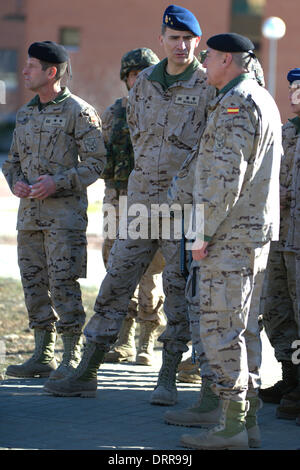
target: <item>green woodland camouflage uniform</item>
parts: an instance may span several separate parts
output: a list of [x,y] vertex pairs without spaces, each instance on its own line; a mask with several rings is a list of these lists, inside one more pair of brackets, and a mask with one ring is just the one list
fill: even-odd
[[290,120],[283,126],[282,133],[284,155],[282,159],[280,179],[281,188],[288,194],[281,208],[280,238],[278,242],[272,242],[270,252],[263,291],[261,308],[263,315],[263,321],[267,335],[274,349],[276,358],[279,362],[290,361],[293,352],[292,345],[293,341],[299,338],[299,312],[296,288],[296,260],[299,250],[298,235],[296,226],[297,176],[297,168],[296,159],[300,152],[299,129],[296,124],[299,120]]
[[209,241],[207,257],[201,260],[199,273],[200,339],[212,372],[213,389],[222,399],[244,400],[249,389],[248,397],[255,396],[259,383],[259,371],[261,356],[261,347],[258,328],[258,312],[264,272],[266,267],[270,241],[278,239],[279,229],[279,174],[281,153],[281,124],[279,112],[273,100],[266,90],[247,74],[242,74],[224,87],[210,106],[207,125],[202,137],[195,169],[194,204],[204,204],[204,233],[199,233],[200,238]]
[[18,236],[18,258],[30,327],[53,331],[57,328],[59,332],[80,332],[85,321],[85,314],[82,304],[80,287],[77,279],[86,275],[86,260],[87,194],[86,187],[99,178],[106,161],[106,152],[101,131],[101,121],[94,108],[81,99],[71,94],[68,89],[64,89],[62,94],[55,100],[42,107],[37,96],[18,111],[11,149],[8,158],[3,166],[3,172],[12,191],[16,182],[20,180],[33,185],[41,174],[50,174],[56,183],[56,192],[51,196],[43,200],[26,198],[20,199],[17,224]]
[[[126,118],[126,108],[128,97],[118,98],[113,105],[107,108],[101,117],[103,129],[103,136],[107,150],[107,162],[102,176],[105,180],[105,192],[103,204],[107,204],[115,208],[116,220],[116,228],[119,224],[119,196],[127,196],[127,190],[128,178],[134,166],[134,157],[129,130]],[[143,276],[132,298],[128,308],[128,317],[154,322],[161,325],[165,323],[162,306],[163,306],[163,295],[160,276],[164,266],[164,261],[160,252],[158,251],[149,267]],[[115,239],[107,236],[104,240],[102,251],[103,258],[105,266],[107,267],[109,255]],[[129,62],[123,66],[121,76],[123,76],[125,66],[126,65],[125,71],[131,66],[137,64]],[[106,211],[104,218],[109,223],[110,211]]]
[[[186,80],[179,81],[168,87],[164,86],[161,77],[166,61],[165,59],[159,63],[141,72],[137,78],[134,88],[130,91],[127,116],[135,157],[135,166],[129,177],[128,194],[128,208],[131,204],[142,203],[147,209],[145,217],[150,228],[150,215],[151,204],[167,203],[167,191],[172,179],[193,147],[197,143],[206,121],[206,108],[214,93],[213,89],[206,84],[206,76],[202,66],[194,59],[192,71]],[[159,247],[167,263],[163,273],[163,283],[165,296],[164,309],[168,321],[166,329],[159,339],[171,353],[181,353],[188,350],[186,344],[190,338],[186,299],[184,295],[185,287],[185,280],[180,271],[180,240],[156,238],[149,239],[117,239],[112,249],[108,265],[108,271],[102,283],[95,306],[95,314],[87,324],[85,331],[88,341],[95,342],[104,350],[108,350],[117,337],[123,318],[127,311],[128,304],[141,277],[149,265]]]

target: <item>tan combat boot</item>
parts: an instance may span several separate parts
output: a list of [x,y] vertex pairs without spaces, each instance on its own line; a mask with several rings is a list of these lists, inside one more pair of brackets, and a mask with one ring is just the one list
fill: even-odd
[[35,345],[35,350],[33,355],[24,363],[20,365],[9,365],[5,373],[9,376],[25,378],[42,377],[48,377],[52,371],[57,368],[57,364],[54,353],[56,333],[41,329],[36,328],[34,329]]
[[136,356],[135,335],[136,323],[135,319],[130,317],[126,317],[123,321],[118,340],[112,350],[108,352],[105,356],[105,362],[117,363],[134,361]]
[[61,379],[65,377],[77,367],[80,362],[81,356],[82,338],[81,334],[63,333],[62,338],[64,349],[62,361],[57,369],[52,372],[49,378],[50,380],[54,380]]
[[100,366],[104,361],[105,352],[99,348],[99,347],[96,343],[88,342],[85,346],[84,352],[80,363],[77,368],[72,371],[67,377],[59,380],[48,380],[44,386],[45,391],[56,396],[69,397],[73,397],[78,396],[84,398],[91,398],[96,397],[97,391],[97,373]]
[[190,357],[180,363],[178,367],[177,382],[201,384],[201,381],[200,368],[198,363],[193,362],[191,355]]
[[201,389],[199,398],[196,404],[192,407],[184,410],[172,411],[168,411],[164,416],[166,423],[174,425],[190,427],[205,427],[203,428],[218,424],[221,414],[221,403],[219,398],[211,389],[212,382],[204,378]]
[[136,360],[136,364],[142,365],[146,365],[151,366],[153,363],[153,353],[156,337],[157,339],[159,329],[159,325],[157,322],[149,321],[140,321],[140,333],[139,342]]
[[246,398],[249,403],[249,409],[246,416],[246,428],[248,436],[248,444],[250,448],[261,448],[261,437],[259,427],[257,421],[257,415],[258,411],[262,408],[263,404],[259,397],[254,397],[250,398]]
[[234,449],[248,449],[248,437],[245,425],[246,421],[245,417],[247,412],[248,404],[245,400],[241,402],[230,400],[221,400],[221,414],[219,424],[211,428],[196,435],[183,435],[181,439],[181,444],[185,447],[195,449],[217,450]]
[[176,404],[177,400],[176,377],[177,368],[181,360],[182,356],[182,352],[172,353],[167,351],[163,348],[163,362],[160,370],[157,384],[154,390],[151,395],[150,402],[151,404],[160,405],[172,405]]

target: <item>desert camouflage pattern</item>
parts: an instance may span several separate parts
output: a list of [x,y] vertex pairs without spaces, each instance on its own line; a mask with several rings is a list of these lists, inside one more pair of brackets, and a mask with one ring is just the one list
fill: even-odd
[[199,238],[209,240],[208,256],[199,262],[200,340],[214,377],[214,390],[222,399],[241,400],[256,394],[260,383],[259,374],[261,355],[258,320],[260,298],[269,249],[270,241],[279,237],[279,171],[282,152],[281,139],[281,123],[278,110],[271,96],[253,79],[240,77],[230,89],[219,95],[211,105],[206,128],[203,134],[195,167],[194,204],[204,204],[204,233],[198,233]]
[[289,226],[285,246],[285,250],[292,251],[299,254],[300,249],[299,219],[300,215],[300,203],[299,190],[300,180],[299,173],[300,139],[300,133],[299,135],[293,123],[289,121],[289,122],[285,124],[283,131],[283,143],[286,156],[287,166],[287,173],[288,171],[290,176],[292,173],[292,181],[290,181],[289,189],[290,195],[290,203]]
[[51,174],[56,184],[56,192],[50,197],[41,201],[37,199],[21,199],[19,208],[17,230],[64,229],[85,230],[87,226],[87,196],[86,187],[93,183],[100,176],[106,161],[106,152],[101,131],[101,121],[96,111],[89,104],[72,94],[60,103],[50,104],[40,111],[37,105],[28,104],[22,107],[17,114],[15,131],[12,144],[8,158],[3,165],[3,172],[11,189],[19,179],[29,184],[34,184],[39,176],[43,174]]
[[[195,71],[189,80],[178,82],[164,91],[160,83],[148,80],[152,67],[140,72],[133,88],[130,92],[127,110],[127,116],[135,158],[135,166],[129,177],[128,198],[128,208],[134,203],[142,203],[150,210],[152,204],[167,203],[167,191],[172,179],[191,150],[197,144],[206,119],[206,108],[210,99],[215,93],[207,85],[204,71],[199,64],[199,69]],[[185,280],[180,271],[180,240],[171,239],[163,239],[159,235],[158,239],[136,240],[118,238],[114,244],[109,259],[107,273],[101,285],[95,306],[95,314],[88,323],[85,329],[86,340],[97,342],[105,351],[116,341],[123,319],[126,314],[130,300],[141,278],[159,248],[164,258],[163,287],[165,296],[164,311],[167,318],[167,326],[159,340],[164,343],[164,348],[172,353],[188,351],[187,343],[190,338],[187,303],[185,297]],[[151,221],[148,217],[149,213],[145,217],[151,234]],[[162,225],[162,218],[160,218],[160,234]]]
[[258,317],[260,298],[269,250],[269,242],[264,244],[220,243],[209,244],[209,255],[200,262],[199,277],[199,308],[198,313],[199,321],[197,326],[196,313],[192,319],[196,328],[195,339],[197,334],[201,337],[193,344],[199,355],[207,359],[209,366],[207,376],[213,378],[214,390],[222,399],[241,400],[251,396],[255,396],[260,385],[261,343],[259,334]]
[[107,351],[116,341],[122,322],[127,313],[129,303],[140,280],[152,261],[159,248],[165,261],[165,267],[163,273],[163,287],[165,296],[164,309],[168,322],[167,327],[158,340],[168,344],[168,351],[188,351],[186,344],[190,338],[186,299],[184,294],[185,290],[185,280],[180,271],[180,259],[179,255],[180,241],[176,240],[141,240],[123,239],[117,238],[110,253],[107,269],[107,273],[101,285],[95,305],[95,314],[89,321],[84,331],[88,341],[97,342],[102,350]]
[[295,126],[291,121],[287,121],[282,128],[282,140],[284,153],[282,158],[280,174],[281,200],[280,223],[280,236],[278,242],[272,242],[268,262],[261,301],[261,312],[266,333],[274,349],[275,355],[278,361],[290,361],[293,352],[291,348],[293,341],[300,337],[300,322],[296,283],[297,275],[300,266],[297,255],[298,250],[296,244],[297,234],[295,213],[296,197],[295,191],[297,175],[297,168],[296,163],[300,149],[299,144],[300,140]]
[[299,338],[299,311],[297,299],[296,282],[296,258],[295,253],[282,250],[272,243],[270,251],[261,300],[261,312],[263,316],[263,323],[265,330],[270,342],[274,349],[275,356],[278,361],[291,361],[293,352],[292,343]]
[[[130,302],[128,308],[128,317],[135,318],[142,321],[152,321],[161,325],[165,324],[163,309],[164,295],[163,295],[161,275],[165,265],[164,259],[159,250],[158,250],[136,289]],[[117,226],[119,223],[119,196],[127,196],[127,190],[123,189],[119,190],[105,187],[104,204],[110,204],[115,208],[117,219]],[[106,236],[103,242],[102,251],[102,255],[105,267],[108,268],[108,261],[111,250],[115,240]]]
[[[127,97],[118,99],[112,106],[107,108],[101,117],[104,141],[107,149],[107,163],[101,177],[105,179],[105,190],[103,204],[108,204],[115,209],[117,227],[118,227],[120,218],[119,209],[119,200],[120,196],[127,196],[127,189],[128,178],[134,163],[134,156],[126,116]],[[137,318],[140,320],[153,321],[161,325],[165,324],[163,309],[164,298],[162,289],[161,276],[164,266],[164,260],[160,252],[158,251],[149,267],[141,279],[139,285],[136,289],[128,307],[128,316],[132,318]],[[102,248],[102,254],[105,267],[107,267],[109,255],[115,239],[105,237]],[[109,213],[105,213],[105,220],[109,215]],[[125,182],[126,189],[122,189]]]
[[71,332],[75,334],[80,333],[85,322],[85,314],[82,302],[80,285],[76,279],[86,277],[87,256],[86,251],[87,244],[85,231],[76,231],[60,229],[54,230],[18,230],[18,257],[26,307],[29,315],[29,327],[44,329],[60,333]]
[[58,103],[51,103],[39,110],[38,101],[34,100],[21,108],[17,115],[13,140],[9,156],[3,166],[3,172],[12,191],[18,179],[32,185],[41,174],[51,174],[56,184],[56,192],[51,196],[43,200],[33,199],[20,199],[17,224],[18,234],[18,258],[30,327],[54,330],[56,325],[58,332],[80,332],[85,321],[85,315],[81,300],[80,286],[76,279],[86,276],[86,258],[87,194],[86,187],[95,181],[100,175],[106,160],[106,152],[101,131],[101,121],[94,108],[79,98],[66,91],[66,98]]
[[215,95],[214,89],[206,84],[206,76],[203,68],[199,63],[199,67],[189,80],[178,82],[164,91],[160,83],[148,79],[154,67],[148,68],[140,73],[133,88],[130,92],[127,110],[127,118],[134,150],[135,160],[135,166],[129,178],[128,191],[128,204],[135,203],[145,204],[149,209],[151,204],[160,204],[167,203],[167,192],[172,180],[191,151],[198,143],[201,133],[205,127],[207,107],[210,101]]
[[206,236],[224,242],[237,241],[244,243],[251,242],[265,242],[279,239],[279,182],[280,160],[282,154],[281,133],[281,121],[277,106],[269,93],[254,80],[246,77],[225,94],[221,93],[211,104],[206,128],[202,136],[199,153],[195,167],[194,204],[204,204],[204,234],[199,234],[200,237]]

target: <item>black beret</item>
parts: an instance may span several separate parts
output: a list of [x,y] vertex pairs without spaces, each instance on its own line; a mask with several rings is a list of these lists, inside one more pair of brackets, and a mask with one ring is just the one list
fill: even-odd
[[28,52],[29,56],[40,60],[54,64],[58,64],[60,63],[67,62],[69,59],[68,53],[64,47],[54,42],[50,41],[44,41],[42,42],[36,42],[30,45]]
[[196,36],[201,36],[202,32],[198,21],[192,12],[180,6],[174,5],[169,5],[166,9],[163,15],[163,24],[172,29],[183,31],[188,31],[192,32]]
[[223,34],[215,35],[208,39],[207,44],[210,48],[223,52],[245,52],[252,51],[255,47],[251,40],[244,36],[240,35],[236,33],[225,33]]

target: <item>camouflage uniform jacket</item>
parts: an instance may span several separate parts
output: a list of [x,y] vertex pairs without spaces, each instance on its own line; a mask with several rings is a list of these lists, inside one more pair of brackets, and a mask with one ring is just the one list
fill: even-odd
[[66,98],[59,103],[51,102],[40,110],[36,98],[21,108],[17,114],[15,130],[9,156],[3,166],[3,172],[12,191],[16,182],[20,180],[32,185],[40,175],[47,174],[52,176],[56,184],[56,192],[51,196],[43,200],[26,198],[20,200],[18,216],[17,230],[64,229],[85,230],[87,225],[87,194],[86,187],[95,181],[100,175],[106,161],[106,152],[101,131],[101,121],[93,107],[67,90]]
[[134,164],[134,155],[128,126],[126,116],[126,109],[128,97],[124,97],[116,100],[114,104],[107,108],[101,117],[102,123],[103,136],[107,150],[107,163],[101,176],[105,181],[106,185],[110,187],[126,189],[129,175],[133,168]]
[[232,241],[245,243],[252,242],[265,242],[273,239],[278,240],[279,230],[279,181],[280,161],[282,153],[281,136],[281,121],[278,109],[270,94],[254,80],[242,74],[221,90],[217,98],[211,104],[206,128],[202,136],[195,172],[194,203],[204,205],[204,234],[199,232],[199,238],[205,236],[205,241],[216,240],[225,242]]
[[178,171],[190,151],[197,143],[206,121],[206,112],[208,104],[215,95],[214,89],[206,84],[206,73],[200,64],[188,80],[182,80],[175,83],[165,90],[159,81],[151,80],[150,76],[153,70],[157,65],[151,66],[140,73],[132,90],[130,90],[127,111],[127,118],[134,150],[135,166],[129,177],[128,190],[128,204],[135,203],[141,203],[150,208],[150,204],[158,204],[167,203],[167,192],[173,177]]
[[281,216],[285,215],[284,219],[286,222],[284,226],[284,232],[283,243],[285,242],[284,248],[288,251],[300,251],[299,219],[300,215],[300,150],[300,134],[299,130],[295,124],[295,120],[291,119],[283,127],[283,146],[285,155],[283,171],[286,175],[284,183],[285,188],[288,189],[290,196],[290,208],[285,209],[285,211]]

